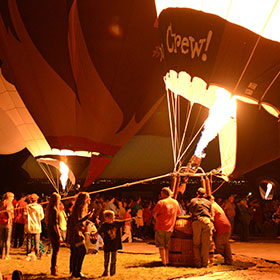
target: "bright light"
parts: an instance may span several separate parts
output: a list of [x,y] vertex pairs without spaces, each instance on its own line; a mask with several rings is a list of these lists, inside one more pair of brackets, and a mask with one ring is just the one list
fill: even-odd
[[60,178],[63,190],[67,189],[66,188],[67,181],[68,179],[69,169],[67,165],[62,161],[60,161],[60,171],[61,175]]
[[225,124],[230,121],[230,119],[236,117],[236,99],[232,98],[230,93],[224,89],[218,88],[216,92],[217,97],[216,101],[209,111],[209,115],[204,125],[204,129],[201,137],[198,143],[194,154],[198,157],[203,157],[203,150],[206,148],[210,141],[214,139]]
[[267,200],[270,193],[272,189],[273,185],[271,183],[267,183],[267,188],[264,199]]
[[97,156],[101,154],[98,152],[80,151],[75,151],[63,149],[61,150],[53,148],[53,149],[46,154],[51,155],[59,155],[74,156],[89,157],[89,159],[92,155],[92,154]]

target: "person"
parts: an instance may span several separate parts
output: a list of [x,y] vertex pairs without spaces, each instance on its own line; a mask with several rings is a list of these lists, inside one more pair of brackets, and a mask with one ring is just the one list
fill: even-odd
[[52,246],[51,268],[51,275],[56,276],[58,276],[57,260],[57,256],[60,248],[60,244],[62,240],[62,237],[59,226],[59,209],[61,201],[61,197],[58,193],[54,192],[50,197],[46,212],[47,220],[48,235]]
[[14,194],[12,192],[8,192],[4,194],[3,201],[1,202],[0,209],[0,254],[3,260],[4,259],[9,259],[10,247],[11,242],[12,232],[14,213],[14,208],[12,202],[14,198]]
[[144,237],[147,238],[152,238],[154,236],[153,233],[153,228],[152,221],[153,217],[152,210],[152,201],[148,201],[145,206],[143,210],[143,214],[144,228]]
[[224,211],[227,216],[229,221],[231,225],[231,235],[232,235],[234,228],[234,224],[236,213],[236,207],[234,201],[235,201],[235,197],[234,195],[230,195],[224,205],[223,208]]
[[[64,202],[60,202],[59,207],[59,227],[62,239],[63,242],[67,241],[66,240],[67,222],[67,215],[65,211],[65,207],[63,203]],[[64,242],[63,245],[65,245]]]
[[189,209],[192,219],[193,241],[193,246],[194,264],[197,268],[204,267],[208,267],[209,255],[209,250],[212,238],[212,234],[213,226],[211,219],[212,219],[212,214],[211,203],[206,197],[206,192],[204,188],[198,188],[197,192],[197,196],[190,201],[189,205]]
[[36,257],[40,258],[40,234],[42,231],[41,221],[44,219],[44,214],[43,207],[39,204],[38,203],[39,196],[35,193],[34,193],[29,196],[30,202],[30,203],[26,205],[25,211],[26,219],[27,240],[26,247],[26,251],[27,255],[31,253],[31,240],[33,239],[35,246],[35,253]]
[[212,207],[214,219],[214,239],[216,250],[217,253],[222,255],[224,258],[224,264],[231,265],[233,264],[232,255],[230,241],[231,228],[231,224],[225,213],[221,207],[215,202],[215,200],[214,196],[211,196]]
[[143,216],[143,211],[142,204],[141,201],[139,205],[140,207],[136,214],[137,219],[135,221],[135,233],[136,237],[141,239],[143,236],[143,229],[144,225]]
[[105,221],[98,230],[97,234],[99,234],[102,236],[104,244],[104,271],[102,275],[103,277],[108,276],[109,261],[111,256],[110,272],[110,276],[114,276],[116,272],[117,250],[122,249],[121,234],[121,228],[125,222],[136,218],[131,218],[123,220],[115,221],[115,215],[114,211],[110,210],[105,210],[103,214]]
[[155,233],[155,243],[159,250],[160,255],[163,265],[165,266],[169,263],[168,244],[175,226],[176,219],[180,213],[180,209],[178,201],[171,197],[172,193],[171,189],[169,187],[165,187],[161,189],[160,198],[162,198],[158,201],[153,210],[153,216],[155,220],[155,227],[154,225]]
[[118,201],[118,207],[117,211],[119,219],[123,219],[124,217],[124,215],[126,211],[123,205],[123,202],[122,201]]
[[14,227],[15,227],[14,234],[14,248],[20,247],[23,245],[24,237],[24,226],[26,222],[26,218],[24,214],[25,208],[27,204],[27,203],[25,200],[26,198],[24,194],[23,193],[21,197],[19,200],[16,204],[15,208],[15,212]]
[[276,210],[273,214],[272,217],[273,221],[275,224],[277,228],[277,238],[280,239],[280,205],[279,205]]
[[75,203],[73,207],[72,213],[68,219],[67,228],[67,241],[70,245],[70,269],[71,277],[75,277],[86,278],[84,274],[81,272],[83,261],[87,251],[86,245],[85,234],[87,231],[87,226],[89,222],[88,219],[92,218],[93,212],[89,211],[89,205],[91,201],[89,194],[86,192],[80,192],[77,197]]
[[115,197],[111,196],[110,195],[106,208],[104,209],[108,210],[112,210],[115,214],[116,215],[118,215],[117,205],[116,207],[115,202]]
[[249,227],[251,219],[251,213],[249,212],[249,208],[246,199],[241,199],[237,206],[239,210],[240,215],[239,216],[239,220],[241,225],[240,234],[240,241],[243,242],[247,242],[249,238]]
[[261,236],[263,233],[263,210],[261,206],[259,201],[256,199],[252,202],[251,207],[252,219],[251,223],[252,229],[252,233],[258,236]]
[[136,216],[139,209],[141,209],[141,206],[140,206],[142,199],[141,197],[137,197],[133,206],[132,211],[132,216]]
[[14,270],[12,274],[12,280],[20,280],[25,279],[23,277],[23,273],[19,270]]
[[124,233],[122,237],[122,241],[126,241],[124,240],[128,239],[128,243],[131,243],[132,241],[132,228],[130,218],[131,220],[131,208],[128,206],[125,207],[126,211],[123,217],[123,219],[124,219],[128,220],[125,222],[124,229]]

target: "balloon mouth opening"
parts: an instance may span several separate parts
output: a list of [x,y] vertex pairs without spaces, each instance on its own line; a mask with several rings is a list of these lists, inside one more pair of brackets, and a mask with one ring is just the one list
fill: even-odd
[[276,182],[272,179],[263,179],[259,181],[258,186],[260,195],[262,199],[267,200],[274,200],[272,199],[276,196],[277,188],[277,182]]

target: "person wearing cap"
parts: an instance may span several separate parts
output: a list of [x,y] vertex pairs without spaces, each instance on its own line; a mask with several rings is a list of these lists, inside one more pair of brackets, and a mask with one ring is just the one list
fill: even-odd
[[204,188],[199,188],[197,191],[197,196],[190,201],[189,206],[189,210],[191,214],[192,218],[193,242],[193,246],[194,262],[195,266],[199,268],[208,266],[209,256],[209,250],[212,238],[213,224],[211,220],[212,218],[212,214],[211,203],[206,197],[206,192]]
[[169,187],[164,187],[161,191],[161,199],[158,201],[153,210],[153,216],[155,219],[155,243],[159,250],[160,255],[162,262],[165,267],[169,262],[168,248],[168,244],[174,228],[176,220],[180,213],[180,209],[178,201],[172,198],[172,192]]
[[44,218],[44,214],[43,207],[39,204],[38,203],[39,196],[34,193],[29,196],[30,202],[26,207],[26,211],[25,213],[27,217],[27,240],[26,247],[27,255],[31,253],[31,242],[32,238],[34,240],[35,248],[35,253],[37,257],[40,257],[39,249],[40,239],[40,234],[42,231],[41,222]]

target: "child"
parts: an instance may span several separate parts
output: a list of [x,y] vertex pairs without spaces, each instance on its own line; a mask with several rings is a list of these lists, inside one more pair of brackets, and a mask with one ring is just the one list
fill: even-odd
[[126,241],[124,240],[128,239],[128,242],[131,243],[132,241],[132,235],[131,228],[132,230],[131,224],[131,220],[130,222],[131,216],[131,209],[128,205],[126,208],[126,212],[124,214],[123,218],[128,220],[125,222],[124,229],[124,235],[122,237],[122,241]]
[[116,221],[114,212],[111,210],[105,210],[103,213],[105,221],[101,226],[98,231],[98,235],[99,234],[103,237],[104,245],[104,272],[102,276],[108,276],[108,271],[110,255],[111,255],[110,275],[112,276],[115,275],[116,271],[117,249],[122,249],[121,234],[121,230],[120,230],[124,223],[126,221],[134,219],[134,218],[127,219],[119,221]]

